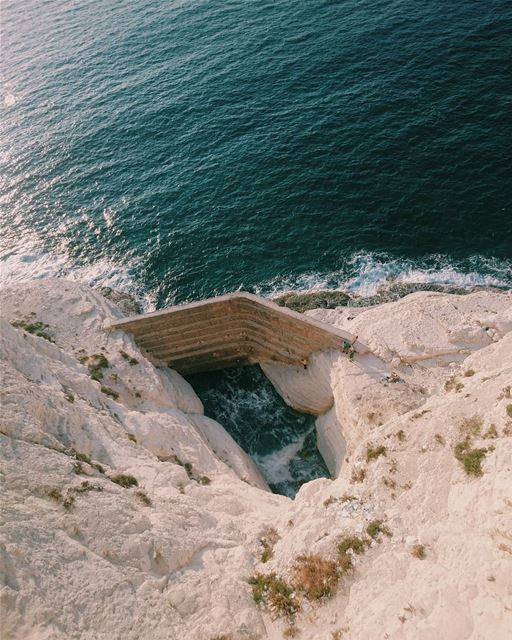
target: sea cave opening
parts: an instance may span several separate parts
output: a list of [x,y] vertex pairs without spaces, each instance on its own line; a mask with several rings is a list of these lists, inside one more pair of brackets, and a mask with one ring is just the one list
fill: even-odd
[[293,498],[302,484],[320,477],[329,477],[329,472],[318,449],[314,416],[296,411],[285,403],[258,365],[188,375],[187,379],[203,403],[205,414],[220,423],[239,445],[254,461],[273,492]]

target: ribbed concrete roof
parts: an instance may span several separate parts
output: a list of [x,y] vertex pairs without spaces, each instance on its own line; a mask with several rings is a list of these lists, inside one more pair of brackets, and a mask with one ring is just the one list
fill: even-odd
[[158,360],[185,375],[197,372],[258,363],[276,361],[293,365],[302,365],[313,352],[330,349],[344,349],[349,342],[357,352],[363,353],[368,350],[350,333],[278,305],[268,300],[249,293],[239,292],[127,318],[113,324],[110,328],[123,330],[132,334],[137,344]]

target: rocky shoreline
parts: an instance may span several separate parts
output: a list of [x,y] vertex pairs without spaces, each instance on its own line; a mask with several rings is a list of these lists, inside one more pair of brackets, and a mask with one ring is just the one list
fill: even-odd
[[512,567],[512,294],[482,289],[468,294],[418,291],[391,302],[362,306],[340,298],[297,300],[306,313],[356,334],[371,352],[351,358],[339,352],[318,352],[307,369],[267,363],[262,368],[287,403],[317,415],[318,446],[334,478],[305,483],[294,500],[270,493],[254,464],[219,424],[204,416],[202,405],[189,384],[173,370],[153,367],[126,333],[104,329],[121,314],[112,297],[66,280],[45,280],[4,289],[1,293],[2,408],[1,453],[3,474],[1,539],[3,578],[1,597],[3,637],[15,639],[154,639],[227,640],[291,638],[365,640],[370,637],[424,639],[506,639],[512,626],[510,579]]

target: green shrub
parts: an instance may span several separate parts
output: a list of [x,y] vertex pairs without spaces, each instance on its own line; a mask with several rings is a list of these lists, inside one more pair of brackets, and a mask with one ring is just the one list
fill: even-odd
[[300,606],[295,596],[293,587],[284,580],[278,577],[275,573],[267,574],[257,573],[249,579],[249,583],[252,587],[252,594],[254,602],[259,606],[266,606],[277,616],[292,616],[299,611]]
[[466,473],[466,474],[478,477],[483,475],[481,464],[484,457],[488,450],[485,448],[477,448],[473,449],[468,438],[454,446],[454,454],[456,458],[462,465]]
[[134,476],[127,474],[119,474],[109,477],[111,481],[125,488],[129,488],[133,486],[138,486],[138,481]]
[[30,321],[24,320],[14,320],[9,323],[16,328],[21,328],[27,332],[38,337],[45,339],[50,342],[54,343],[54,340],[46,330],[49,328],[49,325],[37,320]]
[[366,529],[367,534],[373,539],[377,540],[381,533],[387,536],[392,535],[388,527],[384,525],[382,520],[372,520],[368,525]]
[[381,445],[376,446],[368,445],[366,452],[366,461],[369,462],[376,459],[381,456],[386,456],[387,450],[385,446]]
[[101,392],[108,396],[112,397],[116,401],[119,397],[119,393],[109,387],[103,386],[101,386]]
[[273,556],[274,548],[275,544],[279,541],[280,537],[276,529],[274,528],[269,528],[265,533],[260,540],[263,550],[261,554],[261,562],[265,563],[269,561]]

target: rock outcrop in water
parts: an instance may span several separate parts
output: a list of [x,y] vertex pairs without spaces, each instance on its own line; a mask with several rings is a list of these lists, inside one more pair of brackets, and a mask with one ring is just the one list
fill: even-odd
[[303,486],[294,500],[269,493],[255,466],[218,423],[205,417],[194,390],[174,371],[154,368],[126,334],[102,329],[121,313],[99,293],[71,282],[48,280],[2,291],[2,517],[2,637],[8,639],[180,639],[200,640],[298,637],[308,639],[508,639],[511,630],[512,516],[512,296],[508,293],[478,292],[464,296],[419,292],[392,303],[369,308],[342,307],[307,312],[353,332],[374,352],[369,356],[320,353],[307,371],[265,368],[287,401],[316,409],[321,449],[336,479],[319,479]]

